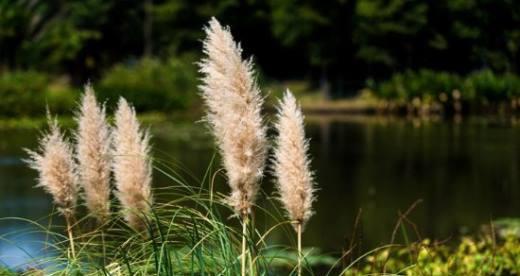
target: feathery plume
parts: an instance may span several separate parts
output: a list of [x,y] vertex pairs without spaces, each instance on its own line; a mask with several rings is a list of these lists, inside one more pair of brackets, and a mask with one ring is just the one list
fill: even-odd
[[228,27],[222,27],[216,19],[212,18],[205,30],[207,36],[203,43],[204,52],[207,56],[199,63],[200,71],[203,75],[201,89],[203,99],[208,110],[206,118],[219,146],[231,191],[228,202],[239,215],[246,216],[251,212],[251,208],[255,201],[259,186],[259,181],[263,174],[266,156],[266,130],[264,126],[261,111],[263,100],[254,78],[253,60],[242,60],[241,54],[242,50],[239,44],[235,43]]
[[49,131],[42,136],[39,141],[39,149],[36,151],[26,149],[29,155],[29,159],[25,160],[28,165],[39,173],[37,187],[41,187],[52,196],[54,202],[62,214],[67,219],[73,216],[75,210],[77,199],[77,182],[76,167],[73,157],[73,150],[70,144],[66,140],[59,127],[56,119],[49,118]]
[[312,214],[312,204],[315,199],[315,189],[313,185],[313,175],[309,168],[310,162],[307,155],[308,149],[308,142],[305,138],[304,125],[304,117],[299,106],[291,92],[287,90],[279,106],[278,111],[276,127],[278,133],[278,137],[274,154],[274,170],[277,181],[277,188],[279,193],[280,199],[284,206],[290,219],[297,224],[305,225]]
[[76,134],[76,152],[79,165],[78,170],[79,171],[80,183],[85,193],[86,204],[89,210],[99,222],[103,222],[109,217],[110,209],[110,133],[108,124],[106,122],[105,107],[98,105],[94,92],[90,84],[87,84],[81,102],[79,113],[76,119],[78,123],[78,130]]
[[313,175],[310,169],[310,162],[307,154],[309,145],[305,137],[304,126],[304,117],[299,106],[291,92],[287,90],[278,108],[276,127],[278,134],[273,164],[275,175],[277,179],[277,188],[280,198],[286,210],[289,217],[293,222],[294,227],[297,234],[297,247],[298,253],[297,274],[302,276],[302,229],[313,213],[312,208],[312,204],[315,199],[315,192]]
[[120,98],[115,116],[115,128],[113,132],[113,170],[117,191],[116,195],[121,203],[124,210],[125,219],[132,228],[140,230],[146,225],[143,216],[150,214],[152,201],[151,182],[152,176],[151,161],[149,155],[150,150],[149,143],[150,136],[147,131],[141,131],[139,123],[137,119],[135,109],[129,105],[125,98]]

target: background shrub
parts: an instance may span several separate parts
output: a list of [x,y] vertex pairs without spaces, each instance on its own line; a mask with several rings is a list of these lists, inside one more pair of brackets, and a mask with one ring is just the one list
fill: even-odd
[[481,70],[483,71],[478,71],[471,74],[466,78],[465,90],[472,91],[473,94],[478,96],[482,100],[493,102],[505,101],[513,97],[517,97],[520,83],[520,79],[518,76],[511,74],[506,74],[498,75],[489,70]]
[[128,101],[133,102],[137,111],[148,111],[152,110],[165,111],[172,111],[182,109],[186,109],[197,95],[197,70],[194,63],[195,59],[189,56],[185,56],[181,58],[170,59],[164,62],[154,59],[143,59],[131,64],[119,64],[115,66],[107,72],[96,87],[99,98],[108,100],[110,106],[114,106],[120,96],[125,97]]
[[480,102],[485,101],[494,103],[506,101],[516,97],[520,96],[520,78],[516,75],[508,73],[504,74],[496,74],[489,70],[476,71],[464,77],[446,72],[439,72],[425,69],[418,71],[409,71],[394,74],[391,78],[376,85],[374,89],[377,96],[386,99],[402,101],[412,101],[415,97],[423,100],[430,99],[439,99],[442,93],[452,98],[454,90],[459,90],[461,100],[467,102]]
[[46,105],[55,113],[61,114],[70,112],[78,95],[78,90],[72,89],[68,84],[67,79],[53,79],[48,75],[43,73],[32,71],[15,71],[13,72],[2,72],[0,75],[0,116],[4,117],[19,116],[26,116],[45,115]]

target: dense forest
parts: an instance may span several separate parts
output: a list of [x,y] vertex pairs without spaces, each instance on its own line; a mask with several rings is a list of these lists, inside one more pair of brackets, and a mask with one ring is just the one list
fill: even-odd
[[335,96],[349,95],[366,84],[366,79],[385,80],[398,71],[426,69],[463,74],[482,69],[488,69],[498,73],[518,73],[520,62],[520,2],[512,0],[327,0],[236,0],[214,1],[190,0],[67,0],[1,0],[0,5],[0,72],[24,70],[37,70],[70,77],[73,84],[83,84],[87,79],[96,80],[116,64],[133,64],[145,56],[167,61],[173,57],[197,56],[201,48],[202,29],[210,17],[215,16],[224,24],[233,26],[233,33],[242,43],[246,55],[253,55],[260,70],[265,77],[276,79],[309,79],[316,85],[328,84]]

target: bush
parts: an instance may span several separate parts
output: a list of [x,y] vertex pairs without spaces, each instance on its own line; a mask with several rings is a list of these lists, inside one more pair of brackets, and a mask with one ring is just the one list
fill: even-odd
[[[186,109],[197,95],[197,72],[193,58],[186,56],[178,59],[173,59],[163,62],[153,59],[142,59],[131,65],[118,64],[107,72],[96,87],[96,91],[100,99],[104,99],[110,102],[109,107],[113,108],[120,95],[135,103],[137,111],[166,111]],[[62,78],[35,71],[9,71],[0,73],[0,117],[40,116],[45,115],[46,106],[56,114],[71,113],[73,107],[80,94],[80,89],[71,87],[66,78]]]
[[139,111],[148,111],[152,110],[165,111],[169,111],[187,108],[193,99],[197,92],[197,71],[194,63],[194,59],[189,57],[184,57],[177,59],[170,59],[165,62],[161,62],[155,59],[142,59],[133,64],[120,64],[115,66],[107,72],[100,82],[96,90],[100,99],[106,99],[112,103],[108,106],[115,106],[114,104],[121,95],[129,101],[135,103],[135,108]]
[[391,79],[382,83],[376,90],[377,95],[387,99],[394,99],[406,101],[411,100],[416,97],[423,98],[427,96],[430,97],[437,97],[442,93],[446,93],[458,88],[461,82],[459,77],[445,72],[436,72],[429,70],[421,70],[417,72],[411,71],[395,74]]
[[0,117],[45,115],[46,105],[55,113],[65,113],[69,112],[75,101],[79,91],[70,88],[66,80],[51,80],[50,76],[45,74],[33,71],[15,71],[13,72],[4,72],[0,74]]
[[464,77],[446,72],[438,72],[426,69],[418,71],[407,71],[403,73],[396,73],[388,80],[381,83],[374,88],[376,95],[382,98],[407,102],[417,98],[424,100],[431,99],[437,100],[441,97],[453,95],[453,91],[458,90],[460,93],[460,100],[467,102],[480,102],[485,101],[493,103],[507,101],[513,98],[520,96],[520,78],[513,74],[496,74],[489,70],[484,70],[475,72]]
[[518,97],[520,88],[520,79],[518,76],[511,74],[498,75],[489,70],[484,70],[475,72],[469,75],[466,80],[465,87],[466,90],[471,91],[482,100],[486,100],[490,102],[496,102],[509,100],[513,97]]
[[355,268],[348,271],[343,275],[375,275],[381,272],[390,273],[384,275],[520,275],[520,242],[517,236],[506,236],[504,241],[499,241],[489,236],[479,238],[463,237],[460,242],[453,246],[432,242],[428,239],[402,247],[398,246],[386,246],[362,258]]

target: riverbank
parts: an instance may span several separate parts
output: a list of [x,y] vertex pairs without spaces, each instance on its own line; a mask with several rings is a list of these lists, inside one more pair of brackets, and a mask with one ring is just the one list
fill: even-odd
[[[511,114],[520,112],[520,77],[513,74],[497,74],[488,70],[476,71],[466,76],[427,70],[397,72],[387,80],[367,81],[364,88],[348,96],[341,98],[328,99],[323,92],[304,79],[284,81],[270,80],[261,80],[259,84],[266,100],[265,108],[269,111],[275,110],[277,102],[286,89],[290,89],[299,100],[306,114],[390,114],[428,116],[433,114],[450,116],[462,114]],[[99,99],[106,103],[109,110],[113,108],[118,98],[122,96],[135,103],[137,112],[190,113],[200,111],[202,104],[197,88],[197,74],[192,65],[193,60],[183,59],[166,63],[146,59],[132,66],[118,65],[93,84]],[[47,106],[53,114],[67,115],[71,116],[73,108],[81,93],[82,87],[74,86],[66,76],[58,76],[30,71],[3,72],[0,76],[0,96],[4,97],[0,105],[0,117],[9,118],[41,117],[46,115],[44,111]],[[186,74],[182,74],[185,64],[189,64]],[[157,82],[157,77],[163,81]]]
[[[164,122],[170,120],[178,120],[182,121],[191,120],[198,120],[195,118],[201,118],[202,113],[197,110],[190,110],[192,111],[175,112],[171,113],[161,112],[148,112],[137,115],[140,121],[145,124],[152,124]],[[38,129],[46,126],[48,122],[47,117],[42,115],[43,116],[25,117],[18,117],[14,118],[6,117],[0,117],[0,130],[5,129]],[[57,117],[61,125],[65,127],[71,127],[76,123],[71,115],[58,115]],[[108,119],[113,120],[110,116]]]
[[[352,100],[328,101],[306,104],[302,104],[306,122],[311,123],[326,124],[335,123],[366,123],[385,124],[399,122],[407,122],[411,123],[415,126],[431,123],[449,122],[458,123],[465,121],[482,125],[503,125],[516,126],[520,125],[520,114],[495,113],[482,115],[475,114],[471,114],[451,116],[445,116],[442,114],[431,114],[420,116],[410,114],[382,112],[374,102],[365,102],[362,100],[354,99]],[[158,112],[151,112],[143,113],[138,115],[140,121],[146,125],[152,125],[167,122],[189,122],[193,123],[203,120],[204,114],[198,110],[194,110],[187,112],[178,112],[174,113]],[[0,118],[0,131],[12,129],[40,129],[46,127],[48,119],[44,116],[37,117]],[[71,115],[61,115],[57,117],[63,127],[73,127],[75,123]],[[266,109],[268,115],[274,112],[275,107]]]

